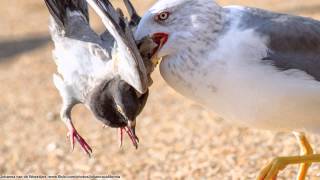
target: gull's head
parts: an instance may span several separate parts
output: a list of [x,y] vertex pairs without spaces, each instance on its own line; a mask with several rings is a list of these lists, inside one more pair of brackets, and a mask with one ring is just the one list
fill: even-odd
[[206,34],[209,31],[213,31],[211,24],[212,25],[217,17],[217,12],[214,12],[221,9],[213,0],[159,0],[156,4],[149,9],[142,18],[135,33],[136,40],[139,40],[147,36],[151,37],[158,46],[154,50],[155,59],[157,59],[172,55],[180,51],[180,50],[194,46],[196,42],[201,40],[200,35]]

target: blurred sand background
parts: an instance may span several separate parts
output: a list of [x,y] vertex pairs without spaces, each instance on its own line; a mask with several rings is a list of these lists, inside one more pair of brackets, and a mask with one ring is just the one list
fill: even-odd
[[[61,100],[52,83],[51,78],[56,69],[51,57],[51,51],[53,47],[48,34],[48,13],[42,0],[1,0],[0,13],[0,129],[0,174],[24,175],[28,174],[41,175],[54,175],[58,174],[71,175],[119,175],[124,179],[232,179],[253,179],[260,168],[277,155],[297,155],[299,151],[295,138],[289,133],[279,133],[234,127],[224,123],[221,119],[176,93],[167,86],[160,76],[157,69],[153,76],[154,82],[149,100],[145,109],[138,119],[138,127],[137,132],[141,141],[139,149],[135,150],[127,138],[122,149],[118,148],[116,129],[103,129],[101,123],[94,119],[91,113],[82,106],[77,106],[73,112],[74,122],[80,133],[92,147],[95,152],[90,160],[77,145],[72,153],[66,138],[66,129],[59,117]],[[219,0],[222,5],[239,4],[252,6],[316,18],[320,19],[320,0]],[[280,179],[293,179],[297,170],[297,166],[293,166],[280,173]],[[133,0],[141,15],[153,2],[144,0]],[[309,179],[320,179],[320,168],[317,164],[311,167]],[[309,135],[310,139],[316,149],[320,147],[320,137]],[[99,30],[103,29],[98,19],[93,19],[93,25]],[[118,1],[114,1],[117,6],[122,4]]]

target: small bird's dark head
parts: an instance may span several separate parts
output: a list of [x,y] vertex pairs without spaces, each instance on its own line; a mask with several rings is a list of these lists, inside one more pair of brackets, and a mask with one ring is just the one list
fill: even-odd
[[136,117],[140,114],[147,100],[148,92],[147,92],[141,96],[138,95],[134,88],[133,88],[119,77],[115,77],[112,79],[104,82],[93,91],[90,102],[90,107],[96,117],[106,125],[114,128],[123,127],[130,125],[134,126]]

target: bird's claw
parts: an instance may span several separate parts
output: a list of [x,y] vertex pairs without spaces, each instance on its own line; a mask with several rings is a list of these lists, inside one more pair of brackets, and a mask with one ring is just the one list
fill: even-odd
[[80,135],[75,129],[71,130],[70,130],[67,135],[70,141],[72,151],[74,150],[75,140],[76,139],[83,151],[90,157],[91,157],[92,151],[91,147],[88,144]]

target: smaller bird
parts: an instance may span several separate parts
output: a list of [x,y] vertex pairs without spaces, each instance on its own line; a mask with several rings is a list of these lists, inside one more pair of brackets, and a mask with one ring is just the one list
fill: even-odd
[[[99,5],[97,10],[103,15],[107,30],[103,34],[99,35],[92,30],[89,24],[88,6],[86,0],[44,0],[47,6],[51,15],[51,22],[50,29],[55,48],[53,55],[60,75],[55,74],[53,78],[54,83],[62,98],[63,104],[61,110],[61,117],[68,129],[68,135],[73,150],[76,141],[80,144],[82,149],[90,156],[92,152],[92,148],[88,144],[80,135],[76,129],[71,119],[71,110],[77,104],[84,104],[94,115],[99,120],[105,125],[114,128],[119,128],[120,140],[121,146],[123,138],[123,133],[127,132],[133,144],[137,149],[139,140],[135,132],[136,118],[145,106],[149,94],[148,87],[148,79],[146,70],[143,61],[133,37],[129,23],[120,12],[115,10],[109,1],[96,1]],[[135,10],[130,10],[132,17]],[[136,24],[133,19],[130,24]],[[126,7],[133,8],[131,5]]]

